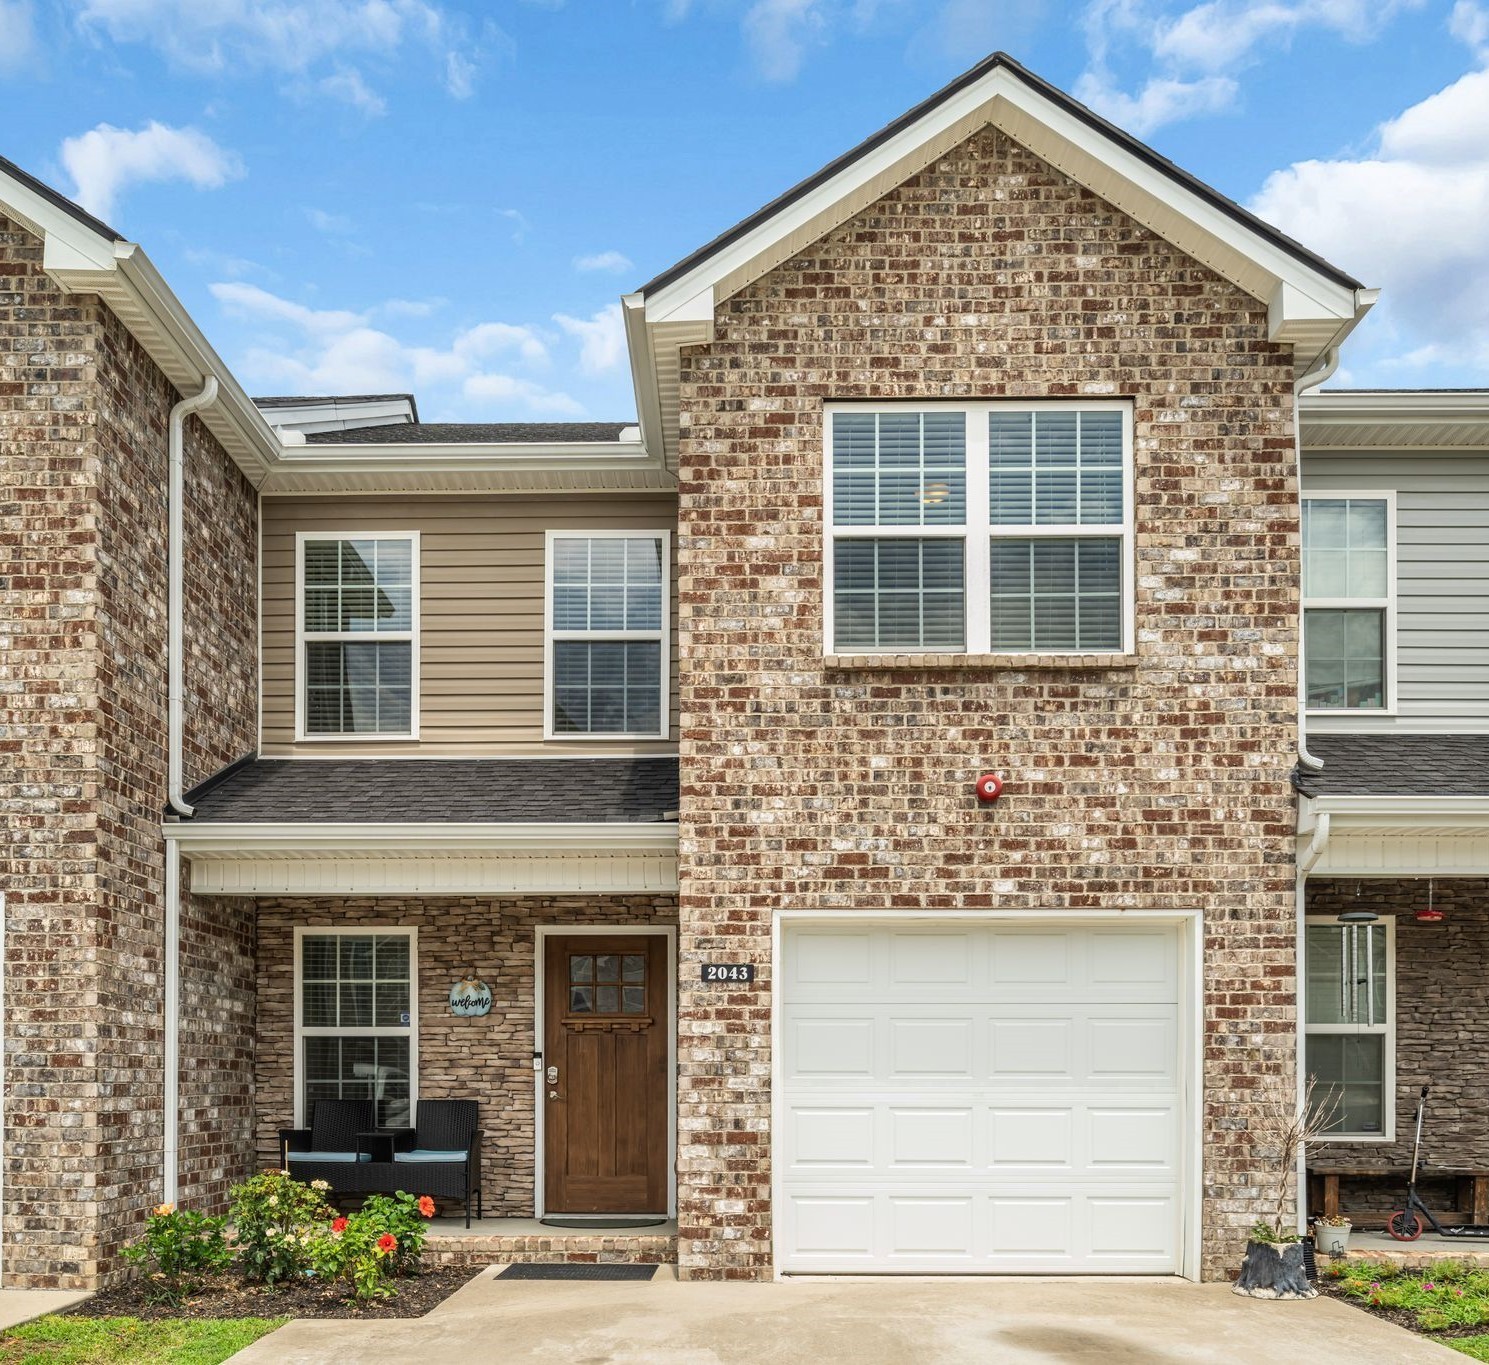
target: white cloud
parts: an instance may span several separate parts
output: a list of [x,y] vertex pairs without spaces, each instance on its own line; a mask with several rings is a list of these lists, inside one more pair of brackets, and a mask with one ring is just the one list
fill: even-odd
[[[159,49],[178,67],[209,72],[267,69],[303,78],[301,89],[315,89],[369,113],[382,113],[383,101],[349,59],[359,54],[378,59],[387,70],[404,63],[409,52],[423,49],[437,60],[431,68],[456,98],[465,98],[472,90],[480,44],[472,40],[467,19],[427,0],[79,0],[75,16],[84,30],[120,43],[141,42]],[[327,64],[334,69],[313,81],[310,75]]]
[[[1371,41],[1399,13],[1420,7],[1424,0],[1209,0],[1171,14],[1156,0],[1093,0],[1086,10],[1084,25],[1090,63],[1076,85],[1076,96],[1123,127],[1142,135],[1171,122],[1220,111],[1233,105],[1241,88],[1234,76],[1261,58],[1263,48],[1284,45],[1305,28],[1324,31],[1353,44]],[[1126,93],[1113,73],[1118,51],[1154,64],[1135,95]]]
[[607,272],[616,273],[633,269],[633,262],[621,252],[614,250],[608,250],[598,253],[577,257],[574,261],[574,269],[583,272]]
[[449,93],[456,99],[468,99],[473,95],[476,67],[473,63],[456,51],[450,51],[446,57],[445,85]]
[[239,159],[196,128],[177,128],[152,121],[139,130],[125,130],[103,122],[85,134],[63,140],[58,156],[72,179],[75,199],[90,211],[105,219],[114,212],[121,194],[133,184],[181,180],[203,189],[216,188],[244,174]]
[[819,40],[826,27],[826,18],[819,0],[755,0],[742,18],[742,31],[758,72],[766,81],[785,82],[794,79],[799,73],[808,43]]
[[316,308],[237,280],[213,283],[211,291],[227,313],[250,324],[257,337],[240,362],[249,381],[305,392],[415,391],[432,407],[441,393],[546,415],[583,415],[583,406],[570,395],[527,374],[512,374],[506,367],[513,364],[528,371],[543,370],[552,363],[548,343],[534,327],[502,322],[486,322],[456,332],[443,346],[406,343],[372,322],[374,315],[386,318],[424,316],[436,305],[393,299],[363,311]]
[[[1298,162],[1269,176],[1250,206],[1261,215],[1384,293],[1361,339],[1351,343],[1353,365],[1363,374],[1357,351],[1368,346],[1379,352],[1375,363],[1385,368],[1476,367],[1480,377],[1489,373],[1489,144],[1481,133],[1489,126],[1489,69],[1470,72],[1378,127],[1373,146],[1361,157]],[[1475,42],[1471,27],[1459,21],[1468,42]]]
[[31,0],[0,0],[0,72],[22,71],[30,67],[39,57],[39,47],[35,27],[35,15]]
[[1149,78],[1136,95],[1129,95],[1117,88],[1106,70],[1088,70],[1078,79],[1074,91],[1076,98],[1102,114],[1123,129],[1141,137],[1164,125],[1190,117],[1216,112],[1233,103],[1238,84],[1226,76],[1208,76],[1193,80],[1158,77]]
[[313,207],[305,209],[307,219],[315,229],[328,235],[344,235],[352,231],[352,224],[349,218]]
[[580,341],[580,369],[587,374],[599,374],[613,369],[623,361],[625,354],[625,335],[623,318],[620,303],[613,303],[597,312],[587,321],[562,314],[554,314],[554,321],[567,333]]
[[367,85],[360,71],[352,67],[342,69],[316,82],[316,88],[321,92],[360,111],[370,117],[379,117],[386,113],[387,102]]
[[1449,26],[1451,34],[1473,50],[1480,61],[1489,61],[1489,10],[1471,0],[1457,0],[1450,17]]

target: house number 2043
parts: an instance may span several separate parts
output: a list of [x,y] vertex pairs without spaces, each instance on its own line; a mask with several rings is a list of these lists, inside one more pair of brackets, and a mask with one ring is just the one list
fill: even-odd
[[746,963],[703,963],[701,973],[703,983],[752,983],[755,978],[754,964]]

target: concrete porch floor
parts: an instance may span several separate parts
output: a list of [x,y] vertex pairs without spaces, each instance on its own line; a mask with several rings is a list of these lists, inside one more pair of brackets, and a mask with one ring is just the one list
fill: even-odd
[[582,1361],[590,1365],[794,1365],[801,1361],[902,1365],[906,1362],[1089,1365],[1179,1365],[1183,1362],[1308,1359],[1391,1362],[1396,1365],[1464,1360],[1462,1356],[1339,1301],[1265,1302],[1235,1296],[1228,1285],[1196,1285],[1176,1279],[952,1279],[802,1280],[768,1283],[681,1282],[665,1267],[648,1283],[502,1281],[489,1269],[423,1319],[370,1322],[297,1320],[234,1356],[235,1365],[323,1365],[350,1360],[444,1359],[520,1361]]

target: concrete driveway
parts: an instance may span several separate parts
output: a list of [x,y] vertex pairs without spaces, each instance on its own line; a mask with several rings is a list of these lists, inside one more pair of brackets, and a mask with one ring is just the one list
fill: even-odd
[[1170,1279],[817,1280],[759,1284],[682,1283],[665,1266],[651,1283],[502,1281],[489,1269],[425,1318],[371,1323],[298,1319],[232,1358],[242,1365],[290,1365],[357,1360],[448,1362],[562,1362],[566,1365],[717,1365],[852,1361],[852,1365],[903,1365],[907,1362],[1098,1362],[1102,1364],[1311,1359],[1460,1363],[1466,1358],[1332,1299],[1284,1303],[1239,1299],[1225,1285],[1197,1285]]

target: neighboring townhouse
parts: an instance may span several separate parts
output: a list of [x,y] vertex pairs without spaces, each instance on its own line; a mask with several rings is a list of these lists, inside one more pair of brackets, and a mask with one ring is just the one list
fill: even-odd
[[[1440,1085],[1456,1163],[1489,1156],[1489,1091],[1476,1064],[1485,987],[1489,725],[1485,521],[1489,516],[1489,395],[1314,393],[1375,296],[1367,289],[999,54],[624,300],[636,423],[424,424],[410,394],[248,399],[140,250],[9,163],[0,163],[0,480],[8,562],[4,573],[3,1261],[5,1284],[92,1286],[118,1272],[118,1248],[159,1198],[215,1207],[321,1099],[371,1098],[382,1125],[406,1125],[422,1097],[480,1101],[486,1214],[675,1218],[625,1243],[696,1278],[860,1271],[1229,1274],[1271,1197],[1263,1118],[1298,1092],[1300,1056],[1343,1101],[1318,1170],[1363,1172],[1398,1159],[1413,1087]],[[521,1258],[537,1243],[494,1223],[459,1241],[462,1255]],[[490,990],[489,1014],[456,1012],[450,992],[475,977]]]

